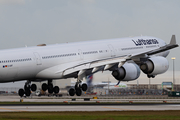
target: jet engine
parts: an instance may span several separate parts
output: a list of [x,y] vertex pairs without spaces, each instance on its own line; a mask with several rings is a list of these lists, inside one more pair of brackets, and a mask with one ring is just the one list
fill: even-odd
[[139,66],[133,63],[125,63],[124,65],[116,70],[113,71],[112,74],[114,78],[120,81],[129,81],[137,79],[140,75],[140,68],[138,67]]
[[154,76],[158,74],[160,74],[166,72],[168,70],[169,66],[168,60],[166,58],[159,56],[155,57],[152,57],[150,58],[145,62],[140,65],[140,69],[146,74],[149,76],[153,75]]

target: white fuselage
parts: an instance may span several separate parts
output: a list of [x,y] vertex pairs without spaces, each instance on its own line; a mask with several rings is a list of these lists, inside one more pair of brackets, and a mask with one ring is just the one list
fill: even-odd
[[[66,69],[77,65],[98,60],[105,59],[133,54],[140,53],[146,51],[153,50],[165,45],[164,41],[160,39],[152,37],[135,37],[133,38],[110,39],[108,40],[99,40],[71,43],[58,44],[45,46],[40,46],[20,48],[15,49],[3,50],[0,51],[0,82],[7,82],[24,80],[43,79],[59,79],[63,78],[62,72]],[[150,41],[138,42],[138,39],[149,40],[158,40],[156,41]],[[167,51],[157,55],[167,56]]]

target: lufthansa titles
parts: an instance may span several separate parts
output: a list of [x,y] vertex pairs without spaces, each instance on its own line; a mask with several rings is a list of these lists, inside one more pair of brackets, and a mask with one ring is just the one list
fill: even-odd
[[159,42],[155,39],[145,39],[147,40],[141,39],[137,39],[139,40],[132,40],[135,44],[137,46],[146,45],[159,44]]

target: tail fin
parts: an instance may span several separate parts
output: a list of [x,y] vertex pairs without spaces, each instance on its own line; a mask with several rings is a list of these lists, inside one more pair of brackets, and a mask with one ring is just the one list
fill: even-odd
[[93,78],[93,74],[89,75],[86,77],[86,79],[87,85],[90,86],[92,85]]

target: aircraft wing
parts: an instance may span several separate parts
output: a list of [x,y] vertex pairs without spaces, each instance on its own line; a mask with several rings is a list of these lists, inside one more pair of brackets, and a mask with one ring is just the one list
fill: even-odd
[[107,70],[111,68],[115,65],[119,65],[117,66],[120,67],[127,61],[140,56],[146,56],[146,57],[150,55],[156,54],[161,52],[166,51],[173,48],[178,47],[178,44],[176,44],[176,40],[175,35],[172,35],[172,37],[170,43],[164,46],[154,50],[142,51],[144,52],[129,55],[125,56],[115,57],[117,58],[112,58],[101,60],[100,60],[89,62],[72,67],[64,70],[63,72],[63,76],[65,76],[75,72],[78,72],[78,76],[80,76],[86,72],[87,70],[91,70],[92,72],[93,73],[94,73],[100,70]]
[[106,70],[112,67],[116,64],[120,64],[118,65],[121,66],[125,63],[128,58],[129,60],[129,56],[122,56],[120,57],[112,58],[108,59],[100,60],[95,61],[86,63],[72,67],[67,69],[63,71],[63,76],[65,76],[74,72],[78,72],[78,76],[84,73],[85,72],[87,71],[85,70],[92,69],[92,73],[94,73],[98,71],[103,68],[103,70]]

